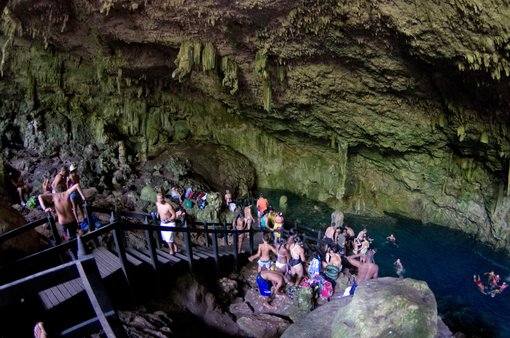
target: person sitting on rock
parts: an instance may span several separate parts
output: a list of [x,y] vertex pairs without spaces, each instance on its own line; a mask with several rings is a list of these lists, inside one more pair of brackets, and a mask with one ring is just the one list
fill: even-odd
[[273,295],[281,291],[284,284],[284,280],[283,276],[280,272],[268,270],[262,270],[257,273],[256,279],[260,294],[264,298],[263,306],[271,309],[274,307],[270,305],[270,301]]
[[356,259],[362,255],[357,253],[356,255],[346,256],[347,261],[353,266],[357,268],[358,271],[357,276],[357,282],[358,284],[364,281],[379,277],[378,274],[379,269],[378,265],[374,263],[366,262],[365,263],[361,262]]
[[20,204],[24,207],[25,206],[28,199],[28,195],[30,191],[29,187],[24,181],[21,173],[18,173],[10,172],[9,175],[10,182],[13,187],[16,191],[20,200]]
[[178,187],[176,186],[172,186],[170,193],[171,197],[171,199],[180,204],[182,203],[182,197]]
[[270,270],[272,262],[270,256],[271,251],[274,255],[278,255],[276,250],[270,243],[269,245],[270,237],[266,232],[263,236],[263,243],[259,244],[257,253],[247,258],[252,262],[255,258],[259,257],[258,264],[258,272],[264,269]]

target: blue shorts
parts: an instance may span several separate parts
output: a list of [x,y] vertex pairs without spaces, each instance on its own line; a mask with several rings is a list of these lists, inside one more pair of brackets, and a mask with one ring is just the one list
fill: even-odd
[[75,191],[70,194],[70,201],[78,203],[81,203],[82,201],[81,196]]
[[256,279],[259,289],[260,295],[267,297],[270,297],[271,295],[271,282],[266,280],[261,277],[260,273],[258,273]]

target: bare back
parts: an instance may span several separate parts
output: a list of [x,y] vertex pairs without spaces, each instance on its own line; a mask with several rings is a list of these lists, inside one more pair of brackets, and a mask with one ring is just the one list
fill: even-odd
[[269,260],[270,258],[270,253],[272,252],[276,255],[277,255],[277,251],[276,250],[271,244],[267,243],[261,243],[263,244],[259,244],[259,248],[260,258],[262,260]]

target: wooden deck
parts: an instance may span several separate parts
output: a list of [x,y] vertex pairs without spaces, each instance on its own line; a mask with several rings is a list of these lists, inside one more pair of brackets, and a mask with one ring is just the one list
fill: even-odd
[[[39,296],[44,306],[48,310],[62,303],[83,291],[84,288],[80,278],[77,278],[45,290],[38,293]],[[122,269],[117,256],[104,247],[98,247],[93,252],[94,257],[98,267],[102,279],[104,279]],[[128,259],[133,266],[139,266],[143,263],[135,257],[128,255]]]
[[[81,280],[78,278],[50,288],[40,292],[38,294],[45,308],[48,310],[70,299],[84,290]],[[121,265],[118,257],[113,253],[104,247],[98,247],[92,251],[95,259],[102,279],[105,279],[121,270]],[[150,254],[148,250],[132,248],[126,248],[126,253],[127,259],[132,266],[137,267],[151,264]],[[184,253],[179,252],[174,255],[170,255],[167,248],[156,249],[158,262],[164,266],[172,266],[181,262],[187,262],[187,257]],[[193,261],[214,259],[214,252],[212,246],[206,247],[197,245],[193,245]],[[218,253],[219,257],[233,255],[233,245],[227,246],[218,246]],[[244,244],[246,251],[249,251],[247,240]]]

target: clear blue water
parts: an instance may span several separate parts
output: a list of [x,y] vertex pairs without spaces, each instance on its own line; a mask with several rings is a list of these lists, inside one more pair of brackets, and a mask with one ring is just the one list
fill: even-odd
[[[502,280],[510,281],[510,258],[507,254],[493,250],[462,232],[435,225],[424,225],[415,221],[388,217],[380,219],[346,215],[346,224],[352,227],[356,233],[364,227],[368,229],[369,236],[374,239],[372,244],[378,249],[375,259],[380,268],[380,276],[397,276],[393,267],[393,262],[400,257],[405,269],[405,277],[426,281],[436,297],[439,313],[452,332],[461,331],[469,337],[510,337],[510,288],[494,298],[481,294],[473,282],[473,274],[480,274],[484,281],[483,273],[493,270],[501,276]],[[292,223],[297,222],[303,225],[325,229],[330,222],[331,209],[324,204],[306,199],[286,192],[265,190],[264,193],[274,207],[278,209],[279,197],[284,193],[289,199],[286,220]],[[387,243],[385,238],[391,233],[395,234],[397,246]]]

